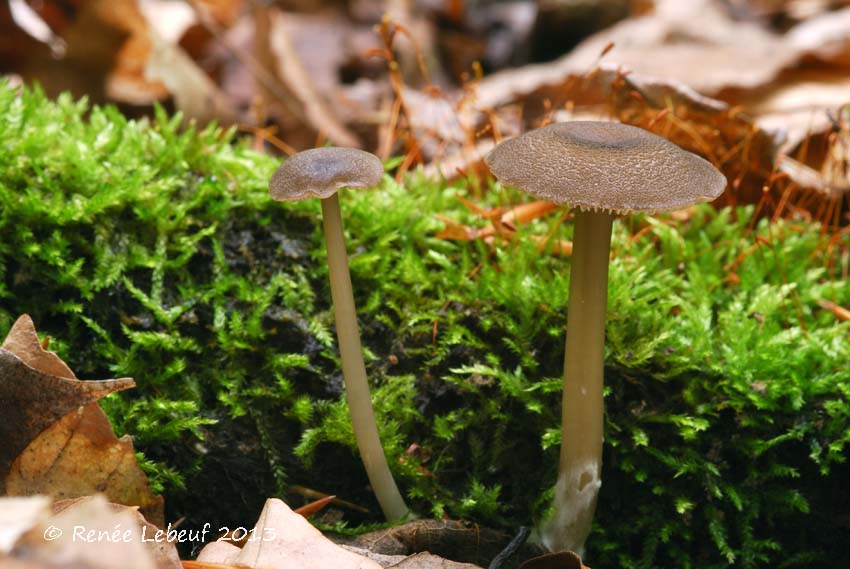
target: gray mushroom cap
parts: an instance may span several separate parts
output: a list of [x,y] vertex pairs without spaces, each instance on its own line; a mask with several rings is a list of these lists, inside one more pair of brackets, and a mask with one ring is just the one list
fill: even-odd
[[383,167],[381,161],[374,155],[359,149],[331,147],[323,147],[299,152],[286,159],[274,173],[269,183],[269,194],[276,201],[296,201],[317,197],[323,199],[330,197],[342,187],[361,188],[369,188],[378,185],[383,175]]
[[670,211],[717,198],[726,186],[726,177],[705,159],[682,149],[668,140],[636,127],[612,122],[590,121],[575,121],[548,125],[501,143],[487,154],[484,159],[491,171],[501,182],[521,189],[535,197],[560,204],[567,204],[580,209],[609,211],[617,213]]

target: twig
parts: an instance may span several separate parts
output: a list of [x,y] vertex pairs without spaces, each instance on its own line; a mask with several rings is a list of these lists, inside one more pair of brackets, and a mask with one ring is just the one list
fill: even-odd
[[495,558],[494,557],[487,569],[502,569],[505,565],[509,558],[519,550],[529,537],[530,531],[528,527],[522,526],[516,535]]

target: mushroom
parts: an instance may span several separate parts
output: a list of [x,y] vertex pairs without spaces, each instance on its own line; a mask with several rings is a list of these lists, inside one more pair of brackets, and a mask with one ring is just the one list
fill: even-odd
[[367,188],[376,186],[384,176],[382,162],[372,154],[358,149],[324,147],[304,151],[291,156],[276,171],[269,182],[269,191],[272,198],[279,201],[297,201],[314,197],[322,199],[323,227],[327,251],[329,277],[347,400],[349,405],[355,437],[370,483],[386,518],[391,521],[404,518],[409,511],[391,474],[379,437],[370,396],[357,321],[337,191],[342,187]]
[[607,278],[612,226],[615,214],[670,211],[717,198],[726,186],[725,176],[706,160],[682,149],[665,139],[639,128],[614,122],[576,121],[548,125],[499,144],[485,156],[485,161],[496,178],[537,198],[572,206],[575,211],[565,354],[562,414],[562,439],[553,515],[543,528],[543,543],[553,551],[570,549],[581,553],[590,530],[600,487],[603,438],[603,377],[605,316],[607,297]]

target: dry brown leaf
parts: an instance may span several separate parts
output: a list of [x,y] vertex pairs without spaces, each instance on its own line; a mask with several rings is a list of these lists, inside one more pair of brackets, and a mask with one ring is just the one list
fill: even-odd
[[[137,508],[116,503],[108,503],[109,509],[116,514],[127,514],[133,518],[135,526],[143,530],[144,541],[142,542],[149,555],[154,561],[158,569],[179,569],[180,561],[174,540],[170,541],[160,533],[160,528],[147,520]],[[99,499],[104,495],[98,494],[91,496],[86,496],[58,501],[53,504],[53,515],[59,514],[67,510],[85,507],[89,503]]]
[[403,561],[389,567],[397,569],[480,569],[480,566],[467,563],[463,563],[454,561],[437,556],[427,552],[423,552],[407,557]]
[[141,524],[141,516],[132,508],[116,507],[108,502],[101,494],[91,497],[74,501],[58,511],[43,519],[18,539],[10,553],[10,557],[33,562],[39,562],[52,567],[78,567],[90,569],[177,569],[181,566],[172,545],[172,553],[155,559],[149,542],[142,541],[151,537]]
[[[10,8],[10,2],[1,2],[0,7],[0,28],[3,32],[0,36],[0,62],[6,70],[14,70],[18,71],[23,70],[31,60],[45,61],[51,59],[51,49],[47,44],[40,41],[20,27]],[[5,70],[4,75],[9,73]]]
[[294,22],[290,21],[287,14],[278,10],[269,10],[271,51],[277,59],[276,72],[302,108],[307,123],[337,145],[359,147],[360,141],[339,119],[322,95],[316,88],[312,79],[305,69],[290,39],[291,31]]
[[87,3],[86,9],[94,10],[98,19],[104,26],[126,33],[127,37],[115,55],[114,65],[106,80],[106,94],[110,99],[127,102],[138,105],[144,105],[165,99],[168,95],[167,85],[156,77],[150,76],[145,72],[154,48],[154,43],[145,17],[139,8],[137,0],[100,0]]
[[358,25],[350,19],[343,9],[326,9],[301,13],[289,11],[283,13],[284,19],[276,23],[270,31],[272,34],[281,25],[285,26],[285,32],[293,49],[315,88],[324,97],[329,97],[336,90],[342,87],[341,77],[343,68],[349,65],[358,66],[369,50],[378,47],[378,40],[371,26]]
[[[25,445],[12,459],[8,469],[0,472],[0,484],[4,485],[6,494],[17,496],[48,494],[59,499],[72,498],[103,492],[111,502],[139,507],[149,520],[159,525],[163,524],[163,499],[152,494],[145,475],[138,466],[130,436],[116,438],[108,419],[97,404],[89,401],[77,402],[72,408],[58,411],[58,415],[46,415],[51,421],[38,432],[27,434],[29,440],[19,442]],[[14,325],[2,347],[2,351],[7,351],[36,373],[45,374],[61,384],[76,387],[98,382],[80,382],[62,360],[55,354],[42,348],[31,319],[25,314]],[[39,411],[24,394],[18,405],[22,410],[32,406],[34,414]],[[134,386],[133,380],[127,378],[119,381],[122,389]],[[0,408],[5,410],[2,396],[0,396]],[[3,374],[0,370],[0,389],[2,389]],[[45,393],[36,393],[34,397],[43,397]]]
[[800,160],[783,154],[779,160],[779,170],[784,177],[779,184],[782,189],[779,208],[786,207],[791,211],[800,211],[802,206],[814,217],[824,223],[828,227],[839,227],[846,218],[847,202],[846,197],[850,195],[850,103],[840,107],[834,115],[830,116],[830,129],[826,132],[807,137],[794,153]]
[[197,557],[196,562],[204,564],[211,564],[232,565],[236,563],[238,558],[242,551],[240,547],[225,541],[215,541],[205,545]]
[[735,10],[743,17],[758,18],[782,23],[789,22],[797,22],[815,17],[830,10],[843,6],[850,5],[850,0],[749,0],[745,2],[735,2]]
[[25,77],[39,80],[51,94],[69,89],[79,95],[89,95],[97,101],[109,99],[137,105],[146,105],[174,96],[177,108],[188,117],[204,121],[215,119],[225,122],[233,122],[237,116],[230,102],[206,74],[175,42],[164,40],[150,24],[145,13],[155,16],[165,7],[146,4],[146,13],[141,10],[137,0],[93,0],[77,3],[70,9],[54,6],[55,2],[40,3],[41,14],[68,47],[62,57],[30,58],[23,73]]
[[784,134],[783,148],[791,152],[810,137],[823,133],[833,126],[828,114],[843,104],[850,102],[850,73],[839,75],[821,70],[800,70],[777,81],[765,92],[753,93],[731,98],[733,103],[747,109],[762,129]]
[[178,43],[197,23],[197,19],[191,6],[183,2],[174,2],[167,0],[143,0],[138,7],[147,22],[150,29],[154,31],[165,40],[172,43]]
[[25,314],[20,316],[8,333],[6,338],[0,347],[13,353],[27,365],[43,373],[67,379],[77,379],[74,373],[61,358],[53,352],[47,350],[39,341],[33,321],[29,315]]
[[821,171],[830,187],[833,194],[850,195],[850,103],[846,103],[838,110],[835,122],[835,131],[830,137],[829,145],[826,156],[822,164]]
[[112,430],[109,420],[97,404],[90,404],[72,411],[41,433],[20,455],[11,466],[6,482],[7,495],[17,496],[48,494],[59,500],[103,492],[111,502],[138,506],[146,517],[161,527],[164,518],[162,497],[153,495],[145,475],[138,466],[131,438],[127,436],[118,439]]
[[[97,101],[105,101],[107,78],[115,66],[118,54],[129,37],[126,29],[117,29],[104,19],[100,9],[109,2],[105,0],[93,0],[84,3],[75,10],[67,10],[57,7],[55,2],[46,2],[29,5],[37,9],[55,34],[60,37],[65,47],[64,52],[54,53],[44,45],[33,45],[33,39],[25,34],[26,40],[14,32],[9,34],[9,38],[17,38],[18,43],[8,47],[21,51],[12,55],[12,61],[20,60],[14,68],[27,82],[38,81],[48,93],[54,96],[67,89],[79,96],[86,95]],[[5,30],[0,36],[7,36]],[[6,43],[0,39],[0,45]]]
[[[0,451],[0,492],[5,486],[5,481],[12,463],[39,433],[76,408],[93,402],[109,393],[133,387],[135,382],[130,378],[96,381],[79,381],[72,377],[61,377],[42,370],[42,361],[45,369],[56,371],[58,365],[55,355],[40,349],[37,336],[31,319],[25,315],[18,319],[9,332],[9,336],[0,349],[0,409],[3,413],[4,420],[0,422],[0,438],[4,443]],[[9,349],[23,344],[31,346],[20,351],[26,361]]]
[[[499,72],[484,78],[477,87],[477,103],[480,108],[492,108],[523,101],[532,93],[554,89],[572,76],[586,76],[603,60],[608,67],[619,68],[636,75],[659,78],[684,84],[701,93],[717,95],[736,105],[746,96],[749,103],[774,95],[774,84],[777,78],[783,83],[806,81],[805,71],[796,79],[803,62],[814,59],[820,63],[817,73],[837,89],[847,77],[850,62],[850,9],[829,13],[802,23],[784,35],[769,32],[754,20],[732,20],[719,3],[708,0],[685,2],[678,0],[660,0],[654,11],[643,17],[626,20],[588,39],[572,51],[555,62]],[[612,43],[614,47],[600,57]]]
[[560,82],[569,75],[589,73],[599,62],[600,55],[612,42],[615,46],[603,58],[608,65],[621,66],[638,74],[681,82],[703,93],[715,93],[724,88],[753,88],[771,81],[778,72],[798,59],[799,53],[788,43],[754,23],[731,20],[717,3],[707,0],[683,2],[679,0],[659,0],[654,11],[642,17],[626,20],[585,40],[571,52],[552,63],[526,66],[520,69],[496,73],[482,80],[478,90],[478,101],[484,107],[494,107],[521,99],[523,94]]
[[219,563],[237,565],[257,569],[263,568],[298,569],[380,569],[380,564],[341,548],[329,540],[303,517],[295,513],[281,500],[273,498],[267,500],[252,536],[241,550],[234,546],[220,542],[206,546],[197,559],[206,563]]
[[461,124],[456,102],[436,92],[424,92],[406,87],[403,90],[403,97],[411,112],[411,128],[415,129],[418,137],[430,136],[439,141],[460,144],[466,140],[467,133]]
[[830,63],[846,65],[850,64],[850,10],[850,6],[840,10],[825,12],[809,19],[796,26],[788,32],[787,38],[796,50]]
[[830,187],[825,179],[819,171],[788,156],[782,156],[779,162],[779,170],[788,175],[790,179],[800,187],[812,189],[825,194],[831,193]]
[[20,538],[34,527],[50,516],[51,512],[50,506],[51,502],[50,498],[45,496],[36,496],[32,497],[0,498],[0,559],[9,553]]
[[236,112],[228,98],[197,64],[188,55],[182,48],[163,39],[154,30],[149,30],[149,36],[153,46],[145,66],[145,79],[158,81],[165,85],[168,91],[174,98],[177,109],[184,113],[185,117],[203,122],[214,120],[226,123],[236,121]]

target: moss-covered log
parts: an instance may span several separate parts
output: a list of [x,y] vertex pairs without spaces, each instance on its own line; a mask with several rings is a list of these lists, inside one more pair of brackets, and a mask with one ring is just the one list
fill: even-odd
[[[277,162],[218,130],[184,128],[177,116],[130,122],[115,110],[2,86],[0,99],[0,337],[19,313],[28,312],[80,377],[133,376],[139,388],[106,398],[104,405],[120,434],[132,434],[154,481],[165,493],[171,519],[188,515],[188,523],[251,523],[266,496],[283,494],[290,483],[308,486],[368,506],[373,516],[345,514],[351,525],[381,519],[355,451],[334,344],[318,204],[273,204],[265,186]],[[819,299],[850,306],[846,240],[828,247],[818,227],[801,222],[759,223],[749,231],[751,210],[719,211],[702,206],[684,222],[639,218],[615,228],[609,290],[606,359],[606,446],[597,522],[588,544],[587,562],[600,567],[849,566],[846,537],[850,533],[847,446],[850,436],[849,327],[818,306]],[[454,198],[462,190],[412,176],[401,187],[389,180],[376,192],[346,194],[343,198],[353,281],[382,441],[400,486],[420,515],[447,515],[505,528],[539,521],[550,501],[558,460],[561,371],[569,260],[542,253],[524,234],[548,232],[553,218],[521,227],[518,240],[497,246],[439,240],[436,213],[477,223]],[[499,189],[488,194],[493,203],[519,201],[519,196]],[[557,237],[569,239],[570,225],[552,228]]]

